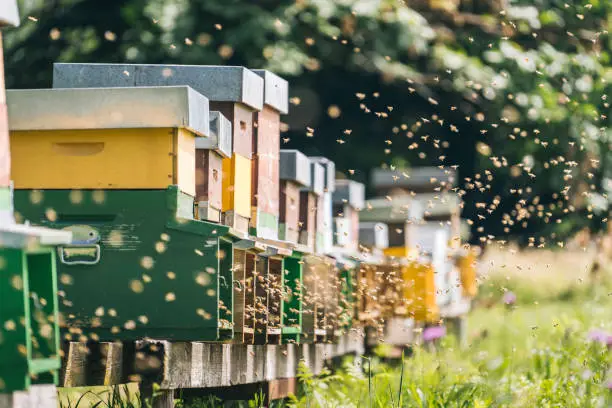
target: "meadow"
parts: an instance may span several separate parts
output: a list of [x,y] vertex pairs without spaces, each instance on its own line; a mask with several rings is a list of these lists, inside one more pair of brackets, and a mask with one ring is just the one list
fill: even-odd
[[[391,364],[375,357],[369,360],[362,359],[363,372],[349,363],[342,369],[323,377],[315,378],[306,373],[302,374],[302,393],[287,404],[292,407],[517,407],[612,407],[612,375],[610,366],[612,325],[612,290],[608,271],[595,282],[589,280],[589,268],[594,255],[591,251],[540,251],[520,252],[506,249],[490,251],[481,262],[483,278],[476,308],[469,318],[470,335],[468,348],[460,349],[452,337],[443,338],[435,347],[413,347],[411,358],[404,358],[403,364]],[[504,304],[504,296],[511,291],[517,300],[511,305]]]

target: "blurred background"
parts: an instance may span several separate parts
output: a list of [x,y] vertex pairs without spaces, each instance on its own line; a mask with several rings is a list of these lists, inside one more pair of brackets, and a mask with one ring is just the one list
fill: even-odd
[[465,201],[463,215],[471,225],[473,241],[513,239],[521,245],[554,247],[584,228],[595,232],[607,230],[612,171],[610,167],[609,80],[612,76],[608,27],[612,21],[612,1],[517,0],[104,0],[19,0],[23,24],[5,35],[7,88],[50,87],[53,62],[112,62],[241,65],[272,70],[290,80],[291,112],[284,120],[283,148],[298,148],[307,154],[333,157],[339,170],[348,177],[367,182],[372,167],[455,166],[459,173],[459,192]]

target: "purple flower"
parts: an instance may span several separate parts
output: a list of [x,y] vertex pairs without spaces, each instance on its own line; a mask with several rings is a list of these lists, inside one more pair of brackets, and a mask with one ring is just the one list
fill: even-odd
[[612,340],[612,335],[608,335],[605,331],[597,329],[592,329],[588,334],[588,339],[594,342],[598,342],[604,344],[609,345]]
[[582,374],[582,379],[586,381],[587,380],[588,380],[593,376],[593,372],[591,370],[587,369]]
[[606,386],[608,390],[611,390],[612,392],[612,380],[609,380]]
[[430,342],[438,339],[445,336],[446,334],[446,328],[443,326],[436,326],[432,327],[429,327],[424,329],[422,335],[424,343],[425,342]]
[[510,306],[515,304],[517,299],[516,295],[512,292],[510,291],[506,291],[503,297],[503,301],[506,305]]

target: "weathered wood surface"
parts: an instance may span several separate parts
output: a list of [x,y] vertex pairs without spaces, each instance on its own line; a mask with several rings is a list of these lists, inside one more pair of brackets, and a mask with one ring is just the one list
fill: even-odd
[[0,408],[57,408],[58,403],[57,398],[57,388],[53,385],[32,385],[29,391],[21,391],[8,394],[0,394]]
[[159,347],[162,363],[156,380],[163,389],[200,388],[225,387],[252,383],[267,382],[277,379],[297,377],[299,361],[302,361],[315,374],[320,374],[328,360],[350,353],[362,355],[364,338],[362,330],[353,330],[340,337],[337,344],[295,344],[273,345],[218,344],[214,343],[154,341],[150,340],[139,342],[138,349],[147,350],[152,343]]
[[123,375],[123,345],[119,342],[113,342],[93,343],[87,344],[76,342],[65,343],[64,352],[63,368],[60,383],[63,387],[73,387],[99,385],[114,385],[122,383]]
[[[300,360],[308,367],[313,374],[320,374],[326,365],[334,358],[349,354],[360,355],[364,353],[364,335],[362,330],[355,329],[339,337],[336,344],[268,344],[264,345],[192,342],[174,342],[163,340],[145,340],[136,342],[134,351],[129,344],[111,343],[88,344],[66,343],[61,383],[65,387],[102,385],[107,386],[121,384],[136,378],[142,382],[141,389],[144,398],[150,398],[151,383],[160,384],[161,394],[153,398],[154,408],[172,407],[176,390],[201,390],[259,384],[270,400],[273,396],[281,398],[294,391]],[[45,408],[49,405],[16,405],[4,396],[0,396],[0,408],[16,408],[38,406]],[[57,400],[54,394],[52,407],[56,408]]]

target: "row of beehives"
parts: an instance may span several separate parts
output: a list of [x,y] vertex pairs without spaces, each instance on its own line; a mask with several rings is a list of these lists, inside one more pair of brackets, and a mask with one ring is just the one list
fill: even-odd
[[[384,250],[382,256],[362,257],[359,248],[359,212],[364,206],[364,186],[353,181],[335,180],[334,162],[320,157],[309,158],[297,151],[280,151],[280,115],[287,112],[287,82],[267,71],[252,71],[238,67],[81,64],[55,64],[54,89],[8,91],[15,207],[22,220],[71,232],[73,241],[58,247],[59,301],[44,299],[46,311],[34,302],[40,320],[52,323],[33,327],[28,345],[29,363],[57,355],[58,343],[53,315],[59,308],[64,339],[104,341],[150,338],[181,341],[217,341],[252,344],[331,342],[357,324],[376,324],[382,317],[403,316],[422,321],[436,321],[443,293],[458,285],[451,280],[439,281],[429,259],[408,261],[409,239]],[[373,251],[386,247],[384,240],[364,238],[387,230],[389,241],[397,225],[367,209],[363,218],[379,223],[361,225],[362,249]],[[48,270],[48,288],[53,293],[55,270]],[[393,226],[388,231],[380,221]]]
[[[325,158],[308,158],[297,151],[280,151],[280,115],[287,112],[288,96],[287,82],[268,71],[251,71],[242,67],[69,64],[55,64],[54,86],[62,89],[7,91],[16,210],[24,220],[72,232],[73,242],[59,248],[60,306],[68,339],[87,337],[102,340],[152,338],[213,341],[232,340],[249,343],[332,340],[349,327],[352,316],[353,279],[341,277],[337,260],[329,256],[337,246],[357,257],[357,211],[363,203],[363,185],[348,180],[335,182],[333,163]],[[69,89],[69,87],[106,86],[102,88]],[[331,217],[334,203],[338,216]]]

